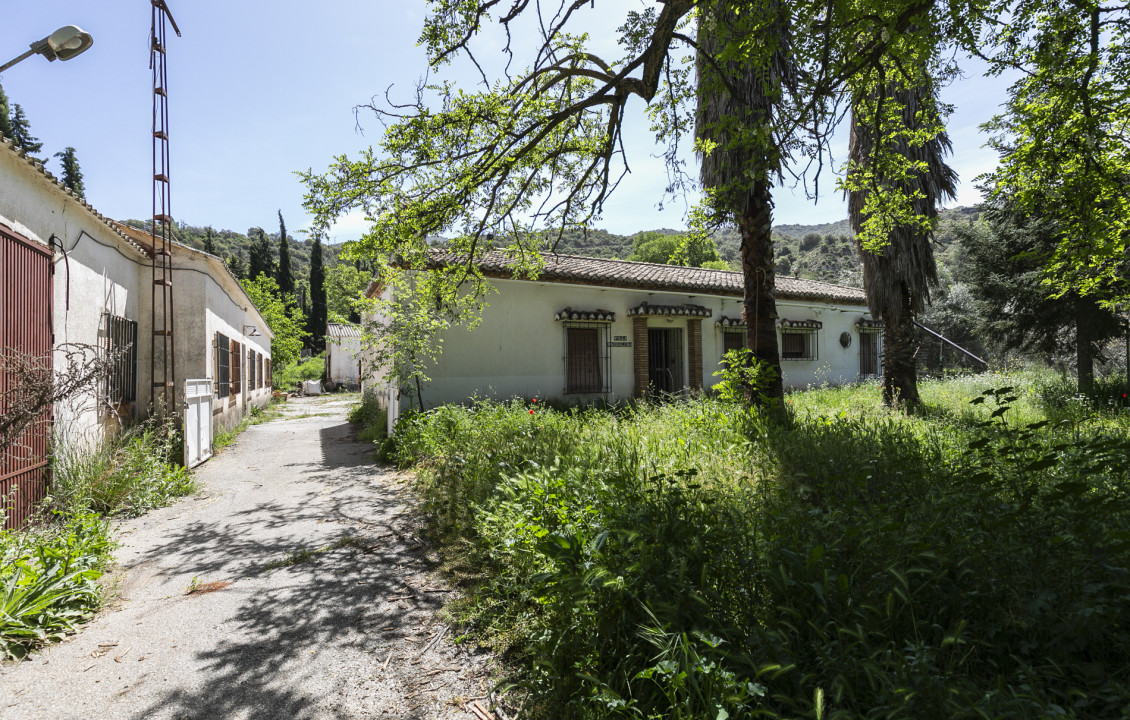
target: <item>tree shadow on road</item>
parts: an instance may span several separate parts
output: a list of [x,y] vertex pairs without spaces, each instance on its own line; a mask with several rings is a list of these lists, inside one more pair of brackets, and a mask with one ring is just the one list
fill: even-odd
[[[218,641],[194,656],[199,676],[159,698],[135,717],[216,718],[341,718],[358,716],[354,711],[385,717],[424,717],[402,701],[415,685],[412,674],[422,675],[423,667],[404,673],[408,663],[396,663],[390,673],[387,658],[425,648],[427,636],[439,629],[434,618],[443,597],[425,588],[430,565],[409,526],[412,522],[390,471],[374,464],[366,446],[352,439],[348,424],[320,429],[321,457],[309,459],[294,470],[301,476],[274,495],[264,490],[264,499],[215,523],[193,522],[138,559],[142,562],[175,556],[201,577],[228,577],[234,581],[230,588],[202,597],[186,596],[180,602],[217,603]],[[235,598],[234,611],[222,609]]]

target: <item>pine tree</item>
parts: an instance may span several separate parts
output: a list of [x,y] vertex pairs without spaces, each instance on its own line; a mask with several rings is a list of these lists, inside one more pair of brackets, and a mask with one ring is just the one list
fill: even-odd
[[256,228],[257,238],[253,243],[250,249],[250,257],[248,271],[248,278],[255,279],[262,274],[272,277],[274,273],[274,264],[273,253],[269,239],[264,231],[260,228]]
[[0,135],[9,140],[13,140],[13,131],[10,119],[11,111],[8,98],[0,84]]
[[30,134],[30,123],[20,104],[14,104],[11,111],[10,126],[12,134],[11,138],[17,146],[33,157],[42,150],[43,144]]
[[243,261],[242,250],[235,255],[229,255],[226,262],[229,269],[236,278],[242,280],[247,278],[246,266]]
[[304,316],[308,317],[309,313],[309,301],[308,282],[301,282],[299,289],[299,307],[303,315]]
[[62,152],[56,153],[55,157],[61,158],[61,162],[63,171],[63,184],[71,190],[79,197],[85,199],[85,191],[82,174],[79,166],[74,147],[68,147]]
[[213,229],[210,227],[206,229],[206,234],[204,242],[204,251],[212,255],[216,255],[217,254],[214,242],[214,234]]
[[325,274],[321,241],[319,237],[315,237],[310,260],[310,284],[311,306],[308,318],[307,330],[310,336],[309,341],[311,349],[316,353],[324,350],[327,318],[328,314],[325,284]]
[[280,228],[278,263],[276,277],[277,284],[284,297],[294,295],[295,285],[291,265],[290,253],[285,224],[280,209],[278,213]]

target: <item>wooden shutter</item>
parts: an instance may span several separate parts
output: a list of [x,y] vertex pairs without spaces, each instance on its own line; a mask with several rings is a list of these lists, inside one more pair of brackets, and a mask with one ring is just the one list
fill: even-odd
[[242,368],[242,363],[241,344],[235,341],[231,341],[231,367],[230,371],[231,375],[231,393],[233,396],[237,395],[241,392]]
[[599,333],[597,328],[567,328],[567,372],[566,392],[601,392],[603,388],[599,347]]

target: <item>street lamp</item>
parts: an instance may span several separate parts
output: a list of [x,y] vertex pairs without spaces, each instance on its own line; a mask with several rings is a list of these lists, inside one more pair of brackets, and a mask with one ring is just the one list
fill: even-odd
[[73,25],[68,25],[57,30],[47,37],[30,45],[30,49],[18,57],[0,67],[0,73],[34,54],[41,54],[50,61],[57,59],[64,61],[68,60],[80,54],[90,48],[93,43],[92,35]]

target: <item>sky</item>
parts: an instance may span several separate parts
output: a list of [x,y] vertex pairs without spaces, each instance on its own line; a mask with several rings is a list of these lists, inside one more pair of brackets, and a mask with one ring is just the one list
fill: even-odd
[[[308,226],[311,219],[302,206],[304,187],[295,173],[309,169],[325,171],[336,156],[353,154],[379,141],[383,128],[370,112],[354,108],[374,100],[382,103],[387,87],[393,98],[408,99],[426,68],[425,53],[416,45],[427,9],[423,0],[226,0],[167,0],[183,36],[169,32],[168,49],[172,214],[179,222],[244,232],[253,226],[275,231],[280,209],[292,234]],[[116,219],[145,218],[151,213],[151,147],[152,79],[149,66],[150,3],[143,0],[1,0],[0,63],[7,62],[62,25],[76,24],[94,36],[93,48],[66,63],[33,56],[0,75],[10,102],[22,105],[46,156],[73,146],[81,166],[88,201],[103,214]],[[668,177],[643,115],[643,102],[636,102],[625,136],[631,175],[620,184],[596,226],[623,235],[647,229],[684,227],[687,208],[682,200],[660,204]],[[975,204],[981,198],[972,180],[997,164],[979,129],[1005,98],[1007,81],[982,77],[982,66],[969,62],[967,76],[943,90],[943,99],[956,107],[947,124],[955,150],[949,161],[960,176],[959,197],[950,206]],[[830,168],[821,178],[822,197],[813,203],[801,189],[780,188],[774,192],[776,224],[819,224],[846,218],[846,206]],[[613,48],[615,20],[627,7],[645,7],[645,0],[607,0],[585,17],[596,48]],[[331,232],[331,243],[355,239],[366,229],[363,217],[349,216]],[[471,90],[477,77],[462,63],[449,75]],[[846,134],[839,133],[832,149],[836,169],[846,156]],[[488,33],[476,43],[481,52],[501,46],[499,35]],[[61,177],[59,160],[51,157],[47,169]],[[685,157],[693,175],[695,159]]]

